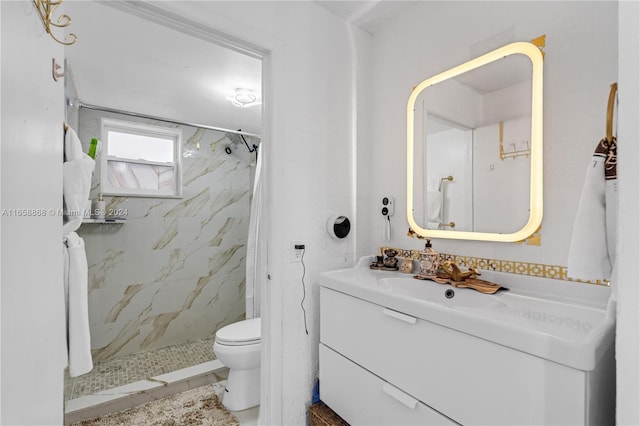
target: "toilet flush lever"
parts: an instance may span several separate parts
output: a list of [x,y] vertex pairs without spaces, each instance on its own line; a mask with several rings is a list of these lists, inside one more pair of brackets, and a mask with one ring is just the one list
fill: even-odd
[[397,311],[385,308],[383,311],[383,314],[408,323],[411,324],[415,324],[417,320],[416,317],[410,316]]

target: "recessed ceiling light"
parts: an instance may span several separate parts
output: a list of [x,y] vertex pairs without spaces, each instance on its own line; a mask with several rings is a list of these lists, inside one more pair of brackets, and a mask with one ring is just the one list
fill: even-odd
[[226,97],[231,101],[234,106],[244,108],[253,105],[257,103],[257,97],[255,93],[251,89],[245,88],[236,88],[233,96]]

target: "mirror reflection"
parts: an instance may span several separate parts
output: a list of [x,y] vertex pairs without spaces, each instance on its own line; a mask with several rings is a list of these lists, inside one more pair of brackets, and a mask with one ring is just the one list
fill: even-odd
[[413,217],[418,225],[426,230],[465,231],[487,233],[510,234],[522,229],[529,221],[531,173],[532,62],[525,54],[512,54],[427,87],[418,94],[414,105],[413,186]]

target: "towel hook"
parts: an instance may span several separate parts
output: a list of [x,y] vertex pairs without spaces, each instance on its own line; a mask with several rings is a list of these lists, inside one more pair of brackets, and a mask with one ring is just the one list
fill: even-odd
[[52,76],[55,81],[57,81],[61,78],[65,77],[66,75],[66,71],[62,72],[58,71],[63,68],[58,64],[55,58],[52,58]]
[[615,83],[611,84],[609,97],[608,102],[606,121],[606,138],[607,142],[612,142],[613,138],[613,120],[615,101],[617,89],[617,82],[613,82]]

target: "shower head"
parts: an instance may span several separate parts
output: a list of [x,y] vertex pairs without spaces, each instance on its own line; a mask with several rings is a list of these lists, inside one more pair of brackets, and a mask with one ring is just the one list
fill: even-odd
[[226,132],[225,135],[234,145],[242,144],[243,142],[242,135],[235,133]]
[[[244,144],[250,153],[255,152],[257,147],[254,144],[251,148],[241,133],[233,133],[229,132],[225,132],[225,136],[230,140],[232,144],[236,146]],[[224,151],[228,153],[226,154],[231,154],[231,147],[227,146]],[[242,130],[238,129],[238,132]]]

